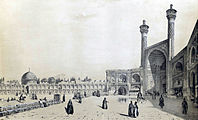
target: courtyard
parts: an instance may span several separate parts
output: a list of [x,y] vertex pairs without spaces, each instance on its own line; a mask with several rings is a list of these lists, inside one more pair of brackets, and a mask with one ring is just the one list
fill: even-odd
[[53,119],[62,120],[128,120],[132,119],[143,120],[184,120],[181,118],[163,111],[153,106],[153,105],[150,101],[146,100],[142,103],[138,103],[139,109],[139,116],[136,118],[132,118],[128,117],[128,105],[131,100],[133,101],[133,104],[136,100],[137,99],[126,96],[106,96],[108,103],[108,109],[104,111],[101,107],[102,101],[104,97],[105,96],[97,97],[93,96],[85,98],[83,98],[82,104],[78,103],[78,101],[74,100],[72,100],[74,108],[74,114],[72,115],[67,115],[64,108],[67,104],[68,100],[72,98],[72,96],[68,95],[66,97],[66,102],[64,103],[59,104],[51,106],[44,108],[35,109],[33,110],[20,113],[11,115],[6,117],[6,116],[0,118],[2,120],[39,120],[37,119],[46,120],[55,120]]

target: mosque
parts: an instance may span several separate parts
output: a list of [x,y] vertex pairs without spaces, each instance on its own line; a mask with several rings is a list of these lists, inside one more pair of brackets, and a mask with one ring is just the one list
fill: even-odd
[[[143,24],[140,26],[141,40],[141,64],[139,68],[127,70],[106,70],[106,78],[110,88],[114,90],[119,94],[119,90],[122,91],[127,91],[127,93],[131,93],[128,91],[134,91],[136,87],[145,94],[146,93],[151,92],[149,93],[157,92],[160,94],[166,94],[169,96],[181,97],[185,97],[191,100],[195,103],[198,103],[198,44],[198,19],[191,35],[188,43],[178,54],[174,55],[174,47],[175,23],[176,15],[177,11],[173,7],[172,3],[169,8],[166,12],[166,16],[168,21],[168,29],[167,38],[158,43],[154,44],[150,46],[147,46],[147,35],[149,30],[149,26],[147,25],[145,20],[143,20]],[[134,75],[138,76],[138,81],[134,79]],[[125,78],[121,83],[120,85],[120,79],[122,79]]]
[[147,46],[147,35],[149,31],[149,26],[147,25],[145,20],[143,20],[143,24],[140,26],[141,40],[141,64],[139,68],[123,70],[119,69],[115,70],[106,70],[106,81],[90,82],[79,82],[75,83],[73,82],[54,84],[43,83],[37,84],[38,79],[35,74],[29,71],[24,74],[21,79],[21,84],[8,84],[0,83],[0,94],[14,94],[17,92],[24,92],[46,94],[51,94],[55,93],[68,94],[76,92],[84,92],[91,93],[97,90],[101,92],[124,95],[129,95],[140,91],[145,94],[149,92],[157,92],[160,94],[166,94],[170,96],[181,97],[185,97],[195,103],[198,103],[198,45],[198,19],[197,21],[191,35],[188,43],[178,54],[174,55],[174,47],[175,23],[176,15],[177,11],[173,7],[173,5],[170,5],[170,8],[166,11],[166,15],[168,24],[167,38],[158,43],[154,44],[150,46]]

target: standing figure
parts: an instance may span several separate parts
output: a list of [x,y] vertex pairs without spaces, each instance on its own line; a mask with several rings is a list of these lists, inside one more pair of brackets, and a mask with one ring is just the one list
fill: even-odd
[[96,95],[98,97],[100,97],[100,92],[101,91],[97,90]]
[[162,95],[161,96],[159,99],[159,105],[163,110],[164,104],[164,99]]
[[45,107],[44,106],[43,102],[40,98],[39,103],[41,108]]
[[102,104],[102,108],[105,109],[107,109],[108,108],[107,103],[107,101],[105,97]]
[[124,98],[124,102],[126,103],[126,98]]
[[47,101],[47,98],[45,96],[43,100]]
[[142,98],[142,93],[139,91],[137,95],[137,101],[140,101]]
[[64,103],[65,101],[65,94],[63,94],[63,99],[62,97]]
[[79,96],[79,103],[82,103],[82,98],[83,97]]
[[134,118],[135,118],[139,115],[138,106],[136,101],[134,104],[134,112],[133,110]]
[[23,94],[21,94],[19,98],[20,102],[22,100]]
[[132,101],[131,102],[129,105],[128,110],[128,115],[129,117],[133,117],[134,115],[133,116],[134,107]]
[[69,114],[73,114],[74,112],[74,111],[71,99],[70,99],[67,105],[67,109],[66,107],[65,109],[68,115]]
[[7,102],[11,101],[10,100],[8,96]]
[[37,100],[37,95],[35,93],[35,100]]
[[183,108],[182,112],[183,114],[187,114],[188,108],[188,104],[185,98],[184,97],[182,104],[182,110]]

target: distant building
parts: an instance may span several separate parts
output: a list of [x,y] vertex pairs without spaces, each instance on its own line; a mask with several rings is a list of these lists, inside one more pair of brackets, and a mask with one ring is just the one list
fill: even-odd
[[107,86],[106,82],[100,81],[95,82],[87,81],[82,81],[74,82],[75,79],[71,78],[73,79],[70,81],[65,82],[63,81],[56,83],[56,81],[54,77],[49,77],[48,82],[46,78],[39,84],[38,85],[38,80],[35,74],[29,71],[29,72],[24,73],[21,79],[21,85],[18,81],[12,82],[7,83],[9,84],[0,84],[0,94],[9,94],[24,93],[33,94],[31,93],[40,94],[57,94],[55,93],[64,94],[73,94],[78,92],[85,93],[90,96],[93,92],[98,91],[101,93],[102,93],[106,92]]
[[135,94],[140,91],[141,91],[141,84],[140,69],[134,69],[122,70],[118,69],[116,70],[106,70],[106,74],[107,86],[108,91],[112,93],[112,94],[125,95]]

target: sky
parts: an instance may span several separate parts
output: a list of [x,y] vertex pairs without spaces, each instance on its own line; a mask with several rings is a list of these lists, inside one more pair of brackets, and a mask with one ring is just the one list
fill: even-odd
[[148,46],[167,39],[167,24],[166,11],[173,3],[173,8],[178,11],[175,23],[175,54],[177,54],[188,42],[193,29],[198,18],[198,0],[125,0],[19,0],[15,1],[7,0],[0,0],[0,77],[5,77],[6,80],[21,80],[21,76],[30,68],[33,73],[39,78],[55,76],[58,74],[65,74],[67,78],[74,77],[78,77],[83,78],[87,76],[93,79],[100,80],[105,80],[105,70],[110,69],[127,69],[138,68],[140,65],[141,47],[141,36],[139,27],[144,19],[149,26],[148,39]]

